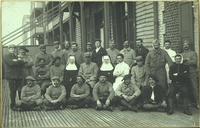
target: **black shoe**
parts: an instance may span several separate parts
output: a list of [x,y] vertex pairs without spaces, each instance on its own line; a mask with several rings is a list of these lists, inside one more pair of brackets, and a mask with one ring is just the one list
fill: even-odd
[[21,111],[21,108],[19,108],[14,106],[10,108],[12,109],[10,110],[17,111]]
[[103,109],[97,106],[94,108],[97,110],[101,110]]
[[107,110],[112,112],[113,110],[114,109],[110,106],[107,106],[106,109]]
[[72,110],[80,108],[76,105],[72,105],[71,108]]
[[172,109],[168,109],[170,110],[167,112],[167,115],[172,115],[173,114],[173,110]]
[[188,109],[184,109],[183,112],[184,114],[188,115],[192,115],[191,111],[190,113]]
[[130,109],[132,111],[137,112],[137,107],[136,109],[133,105]]
[[54,110],[56,109],[53,107],[45,107],[45,111],[49,111]]
[[128,109],[125,107],[121,107],[121,109],[119,110],[124,111]]

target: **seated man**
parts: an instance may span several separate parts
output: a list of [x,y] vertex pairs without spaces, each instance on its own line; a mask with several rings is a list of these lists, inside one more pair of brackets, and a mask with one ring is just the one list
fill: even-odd
[[146,110],[156,110],[158,108],[162,108],[166,109],[167,106],[166,101],[166,97],[165,93],[163,89],[160,85],[157,85],[158,80],[155,75],[150,74],[148,78],[149,80],[149,84],[151,85],[148,85],[144,87],[143,86],[142,93],[143,109]]
[[55,76],[56,77],[52,77],[52,85],[50,85],[47,89],[46,94],[45,92],[45,97],[44,101],[45,109],[46,111],[50,110],[54,110],[59,108],[62,109],[66,106],[66,98],[65,100],[66,92],[65,87],[62,85],[60,85],[60,78],[59,78]]
[[169,110],[167,114],[169,115],[173,114],[173,105],[174,101],[173,99],[178,91],[180,91],[183,97],[184,103],[184,109],[183,113],[189,115],[193,115],[191,114],[193,113],[189,112],[188,103],[189,94],[188,94],[189,74],[189,67],[183,64],[182,62],[183,58],[181,54],[177,54],[176,56],[175,54],[175,64],[170,67],[169,73],[169,77],[172,81],[170,88],[168,97],[169,103]]
[[140,89],[135,85],[131,82],[131,76],[133,75],[129,74],[127,75],[125,75],[122,80],[124,80],[124,82],[118,86],[118,88],[116,90],[116,96],[117,94],[116,98],[117,102],[124,106],[121,110],[122,110],[122,111],[127,109],[137,112],[137,108],[133,106],[135,105],[139,102],[139,98],[138,97],[141,93]]
[[35,73],[35,77],[37,81],[37,82],[41,87],[41,95],[44,95],[46,91],[46,88],[49,86],[50,82],[50,77],[49,70],[50,70],[49,66],[45,65],[45,60],[42,58],[40,58],[39,61],[39,67],[36,68]]
[[111,111],[112,111],[112,107],[109,106],[112,104],[113,104],[113,99],[115,94],[111,83],[107,81],[107,78],[105,73],[101,73],[99,76],[99,82],[96,83],[93,90],[93,98],[91,99],[91,103],[95,104],[96,106],[96,110],[105,109]]
[[70,97],[68,100],[68,103],[72,105],[71,108],[72,109],[82,108],[87,105],[88,105],[91,98],[89,95],[90,95],[90,90],[88,85],[84,83],[86,82],[85,81],[83,77],[81,76],[77,76],[76,80],[77,84],[74,84],[71,90]]
[[85,80],[86,84],[88,84],[90,88],[90,94],[92,94],[92,91],[96,82],[97,78],[98,71],[99,69],[96,63],[92,62],[91,61],[91,54],[87,53],[86,55],[85,53],[85,62],[80,65],[80,68],[78,74],[79,75],[83,76],[83,77],[86,81]]
[[41,110],[40,106],[42,105],[42,100],[41,95],[40,86],[34,83],[34,82],[36,79],[32,76],[28,76],[26,77],[27,85],[25,85],[22,89],[21,96],[21,100],[19,102],[19,107],[20,107],[22,111],[37,110]]

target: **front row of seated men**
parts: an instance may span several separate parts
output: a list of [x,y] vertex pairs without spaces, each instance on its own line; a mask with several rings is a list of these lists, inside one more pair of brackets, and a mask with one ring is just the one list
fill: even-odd
[[168,95],[166,96],[161,86],[157,85],[158,79],[153,75],[149,75],[148,79],[150,84],[140,89],[135,85],[131,81],[131,74],[125,75],[123,78],[123,84],[122,82],[114,92],[111,82],[107,81],[107,76],[104,72],[99,75],[99,81],[95,85],[92,93],[93,97],[90,94],[90,90],[89,86],[85,83],[85,79],[81,76],[77,76],[76,81],[71,90],[69,99],[65,98],[66,94],[66,90],[64,86],[60,84],[60,79],[57,77],[51,77],[52,84],[47,88],[44,99],[41,96],[40,86],[35,83],[35,78],[31,76],[26,77],[27,85],[23,87],[21,96],[21,100],[18,104],[19,106],[19,110],[40,110],[43,108],[46,110],[64,109],[69,104],[71,107],[71,109],[75,109],[82,108],[94,105],[97,110],[105,109],[111,111],[113,110],[112,106],[121,106],[121,111],[125,110],[129,110],[137,112],[137,108],[140,107],[146,110],[153,110],[161,108],[166,111],[168,107],[167,115],[173,114],[173,100],[175,95],[178,90],[183,94],[184,102],[184,108],[183,113],[189,115],[193,115],[189,112],[188,105],[188,94],[187,89],[188,83],[187,79],[188,75],[188,67],[182,64],[182,57],[179,53],[175,57],[176,64],[171,67],[169,72],[172,83]]

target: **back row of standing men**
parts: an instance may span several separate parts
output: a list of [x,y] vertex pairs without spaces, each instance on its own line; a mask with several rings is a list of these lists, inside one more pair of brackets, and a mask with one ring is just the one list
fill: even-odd
[[[60,42],[56,41],[54,44],[55,50],[50,54],[46,53],[46,45],[40,45],[39,48],[41,52],[35,56],[35,61],[33,62],[32,58],[25,53],[29,51],[24,47],[19,48],[21,52],[17,57],[13,57],[14,51],[11,50],[10,58],[8,54],[4,56],[5,64],[7,70],[5,76],[8,80],[10,86],[11,94],[11,108],[15,106],[15,102],[14,100],[16,93],[17,88],[20,96],[21,95],[20,91],[25,84],[25,78],[28,76],[33,76],[32,66],[35,65],[36,69],[34,75],[37,80],[39,85],[41,85],[41,91],[44,95],[49,84],[51,78],[55,76],[59,77],[61,82],[65,85],[67,91],[67,98],[69,98],[71,88],[76,82],[76,76],[81,75],[86,81],[90,86],[90,90],[92,93],[92,89],[97,81],[98,74],[102,72],[107,72],[108,81],[112,83],[115,91],[121,83],[124,76],[130,73],[133,75],[131,79],[133,84],[140,88],[144,86],[148,85],[148,78],[150,74],[155,75],[158,80],[158,85],[162,86],[162,87],[166,94],[168,93],[168,89],[170,81],[169,79],[169,75],[167,75],[169,69],[172,65],[172,61],[174,61],[174,57],[177,53],[170,49],[171,41],[165,41],[165,49],[160,49],[160,44],[158,40],[154,40],[152,44],[153,46],[153,50],[149,52],[149,50],[143,46],[143,39],[137,39],[136,42],[137,50],[130,49],[130,43],[126,40],[123,45],[125,47],[120,51],[115,48],[115,42],[111,39],[109,42],[109,48],[105,50],[105,49],[101,47],[101,40],[97,39],[95,42],[95,48],[96,49],[92,50],[92,45],[89,41],[87,44],[87,51],[88,52],[84,53],[78,49],[78,44],[75,42],[71,42],[71,47],[68,41],[64,42],[64,48],[65,49],[61,50]],[[195,106],[198,107],[198,87],[197,76],[198,78],[197,69],[197,54],[189,49],[190,43],[187,41],[185,41],[183,46],[185,51],[181,54],[183,57],[183,63],[189,66],[189,76],[190,84],[189,88],[193,91],[189,93],[194,97]],[[11,67],[14,62],[19,66],[24,65],[21,70],[18,67],[13,69]],[[19,79],[22,78],[22,84],[20,81],[16,81],[13,79]],[[11,45],[7,48],[11,49],[16,46]],[[16,71],[10,71],[9,67],[11,69]],[[20,76],[20,71],[23,71],[23,72]],[[7,59],[12,58],[11,61]]]

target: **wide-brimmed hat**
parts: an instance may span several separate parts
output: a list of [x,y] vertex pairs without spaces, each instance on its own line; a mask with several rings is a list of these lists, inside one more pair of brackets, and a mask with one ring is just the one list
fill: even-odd
[[60,42],[59,41],[55,41],[54,44],[55,45],[56,44],[60,44]]
[[36,79],[32,76],[28,76],[24,79],[29,80],[36,81]]
[[20,50],[24,50],[25,52],[29,52],[29,51],[26,47],[22,46],[21,45]]

